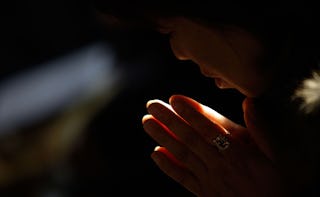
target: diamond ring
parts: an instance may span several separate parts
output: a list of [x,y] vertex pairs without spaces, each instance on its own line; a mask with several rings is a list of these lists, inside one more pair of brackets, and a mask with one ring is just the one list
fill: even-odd
[[221,151],[227,149],[229,147],[230,143],[228,139],[225,135],[220,134],[213,140],[213,144]]

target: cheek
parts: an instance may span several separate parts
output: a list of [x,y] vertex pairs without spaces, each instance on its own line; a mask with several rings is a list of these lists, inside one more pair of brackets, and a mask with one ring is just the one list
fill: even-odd
[[270,78],[267,77],[254,72],[251,71],[253,70],[246,70],[248,71],[242,70],[244,71],[233,72],[232,75],[227,76],[232,84],[234,85],[236,89],[237,89],[245,95],[249,97],[256,97],[260,95],[264,92],[265,92],[270,82]]

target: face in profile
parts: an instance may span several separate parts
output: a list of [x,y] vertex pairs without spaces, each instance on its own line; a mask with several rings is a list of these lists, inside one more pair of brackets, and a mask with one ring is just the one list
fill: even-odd
[[162,33],[170,35],[170,42],[171,48],[175,56],[181,60],[190,60],[198,65],[202,74],[206,76],[214,79],[217,86],[222,89],[227,88],[232,88],[236,89],[248,97],[256,97],[263,93],[270,84],[272,76],[268,72],[262,71],[261,66],[258,62],[259,58],[263,55],[263,46],[252,34],[237,27],[232,26],[221,28],[216,28],[212,26],[201,24],[189,19],[180,17],[158,20],[158,31]]

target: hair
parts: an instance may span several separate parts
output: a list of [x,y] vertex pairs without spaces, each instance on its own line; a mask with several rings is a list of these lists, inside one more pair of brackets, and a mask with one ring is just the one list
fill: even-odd
[[[317,23],[317,7],[309,2],[289,3],[285,2],[261,1],[237,1],[233,0],[215,1],[207,1],[203,0],[197,1],[186,1],[178,0],[174,1],[166,0],[156,1],[139,0],[135,1],[129,0],[119,0],[115,1],[101,0],[93,0],[95,6],[99,12],[103,14],[106,20],[115,26],[128,28],[132,27],[151,28],[156,28],[155,18],[166,18],[182,16],[202,23],[208,25],[220,26],[231,25],[237,26],[250,32],[262,41],[269,54],[268,60],[273,62],[269,62],[268,66],[281,63],[283,65],[284,50],[286,54],[285,60],[295,60],[290,62],[285,63],[290,65],[290,70],[294,70],[292,62],[303,62],[307,59],[311,61],[318,57],[319,51],[319,43]],[[314,65],[314,63],[307,63],[307,65]],[[287,67],[285,71],[287,74]]]
[[[137,0],[136,1],[126,0],[109,1],[105,0],[94,0],[94,4],[97,9],[110,24],[108,25],[123,28],[141,28],[154,29],[156,26],[155,19],[159,18],[184,17],[205,25],[224,28],[222,27],[230,25],[239,27],[251,33],[263,43],[266,52],[264,56],[260,61],[262,69],[271,70],[277,70],[276,83],[270,87],[277,87],[288,90],[288,94],[292,94],[298,83],[310,73],[310,70],[317,68],[318,64],[320,43],[317,17],[318,15],[317,7],[309,2],[290,3],[275,1],[237,1],[233,0],[215,1],[210,1],[202,0],[198,1],[166,0],[157,1]],[[285,87],[279,87],[279,79]],[[266,93],[280,91],[278,90],[271,90]],[[287,87],[289,83],[292,87]]]

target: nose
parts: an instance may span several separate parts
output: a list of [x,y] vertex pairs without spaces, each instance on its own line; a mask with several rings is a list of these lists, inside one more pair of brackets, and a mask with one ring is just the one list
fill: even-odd
[[173,53],[178,60],[190,60],[190,59],[185,53],[182,48],[183,47],[180,47],[176,44],[175,43],[172,38],[171,40],[170,38],[170,43],[171,49]]

